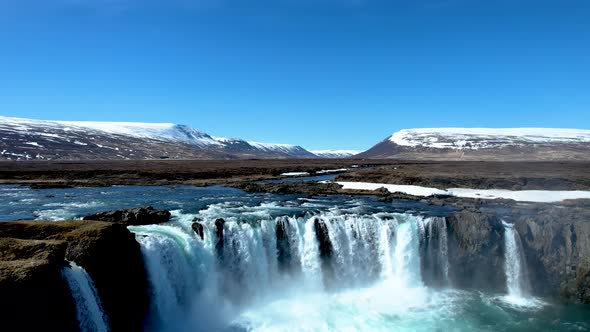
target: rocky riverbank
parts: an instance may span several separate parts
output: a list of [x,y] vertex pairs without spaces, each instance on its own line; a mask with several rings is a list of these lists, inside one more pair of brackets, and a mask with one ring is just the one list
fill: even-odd
[[[150,290],[143,256],[136,238],[126,227],[130,224],[138,225],[165,222],[169,217],[167,212],[147,207],[99,213],[85,219],[104,219],[100,221],[85,220],[52,222],[42,221],[0,222],[0,309],[6,326],[17,326],[24,331],[43,330],[78,331],[73,298],[61,274],[71,261],[85,269],[94,282],[112,331],[142,331],[150,305]],[[519,203],[507,200],[488,200],[447,197],[422,198],[378,192],[385,201],[407,201],[418,200],[435,206],[444,205],[451,207],[449,214],[439,218],[425,233],[425,238],[421,241],[422,279],[429,286],[447,285],[460,289],[472,289],[506,294],[505,262],[506,256],[504,242],[507,223],[513,226],[522,248],[525,265],[524,271],[531,295],[565,301],[590,304],[590,200],[565,201],[561,203]],[[330,240],[330,229],[317,217],[313,223],[326,280],[330,280],[331,264],[334,247]],[[278,192],[283,193],[295,188],[313,195],[320,193],[341,194],[340,189],[332,184],[311,185],[293,184]],[[278,221],[276,231],[279,266],[283,269],[288,269],[284,262],[285,231]],[[443,235],[448,259],[447,284],[441,283],[440,266],[440,254],[443,244],[438,238]],[[217,239],[215,246],[217,253],[223,252],[224,245],[224,219],[218,219],[214,222]],[[193,225],[194,237],[205,237],[204,224],[196,218]]]
[[[565,299],[576,302],[590,303],[590,200],[568,200],[558,203],[520,203],[512,200],[500,199],[491,200],[451,197],[452,196],[423,197],[397,193],[390,193],[386,190],[369,191],[357,190],[345,190],[335,183],[294,182],[260,183],[240,185],[241,189],[251,192],[266,192],[286,194],[325,195],[335,194],[348,195],[379,195],[382,202],[403,201],[417,201],[436,206],[448,206],[457,211],[447,216],[445,221],[448,240],[449,272],[454,287],[470,289],[478,289],[500,292],[505,292],[504,260],[505,254],[503,245],[504,233],[503,222],[513,224],[519,235],[523,248],[526,261],[526,277],[530,282],[530,292],[539,296]],[[329,243],[323,246],[329,249]],[[426,281],[429,276],[423,276]]]
[[79,326],[76,320],[75,307],[67,285],[62,277],[62,269],[68,265],[68,261],[74,262],[86,270],[94,282],[113,331],[143,331],[143,323],[149,304],[147,279],[140,248],[133,235],[123,224],[91,221],[67,221],[57,222],[35,221],[0,222],[0,291],[2,298],[0,311],[3,318],[3,326],[17,327],[21,331],[77,331]]
[[292,172],[305,172],[313,175],[328,170],[349,169],[338,177],[339,181],[350,181],[417,185],[442,189],[456,187],[460,188],[530,190],[540,189],[549,190],[590,190],[590,162],[493,162],[437,161],[366,160],[344,159],[305,159],[301,160],[233,160],[219,161],[185,160],[69,161],[19,161],[0,161],[0,183],[29,185],[35,188],[57,188],[123,185],[190,185],[202,186],[213,185],[244,185],[255,181],[284,178],[281,174]]

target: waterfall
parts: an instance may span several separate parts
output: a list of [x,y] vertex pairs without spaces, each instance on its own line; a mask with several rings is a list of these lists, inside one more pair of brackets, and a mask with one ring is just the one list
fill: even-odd
[[505,269],[507,289],[509,297],[516,300],[525,298],[528,294],[528,284],[525,273],[525,261],[520,238],[513,225],[502,221],[504,228],[505,261],[504,265]]
[[[152,291],[153,312],[151,325],[159,330],[172,330],[185,328],[192,317],[202,317],[200,309],[198,315],[193,314],[196,308],[216,308],[229,304],[232,312],[238,312],[252,303],[263,303],[279,294],[291,293],[328,292],[365,286],[384,281],[398,285],[398,289],[422,286],[420,255],[420,218],[410,215],[391,213],[359,214],[333,210],[293,217],[284,215],[275,217],[262,213],[247,214],[240,210],[234,214],[224,211],[209,215],[198,215],[205,230],[203,240],[188,227],[191,217],[176,218],[167,225],[134,226],[128,228],[135,233],[145,260]],[[199,320],[198,327],[204,326]]]
[[81,267],[72,262],[69,262],[70,266],[63,269],[63,275],[69,286],[71,293],[76,305],[77,316],[80,326],[80,330],[84,332],[104,332],[108,331],[108,323],[105,315],[101,307],[97,292],[91,279],[87,272]]
[[[214,289],[213,285],[217,281],[214,276],[207,278],[207,274],[212,270],[214,245],[210,242],[205,242],[195,238],[180,228],[168,226],[152,225],[146,226],[129,227],[136,234],[136,238],[140,245],[146,266],[151,287],[152,297],[152,312],[150,325],[160,328],[166,326],[173,330],[179,323],[190,312],[203,296],[214,296],[200,291]],[[205,232],[209,239],[212,231],[208,228]]]
[[427,284],[439,286],[448,286],[450,282],[449,272],[450,268],[448,254],[448,239],[446,219],[441,217],[432,217],[430,218],[418,218],[418,225],[420,236],[420,249],[422,260],[422,274]]
[[305,222],[305,230],[303,238],[303,251],[301,255],[301,260],[302,270],[305,277],[305,281],[307,286],[314,288],[322,286],[321,267],[319,249],[314,225],[315,219],[311,218]]
[[420,270],[420,265],[419,246],[417,230],[417,223],[414,217],[404,216],[404,222],[397,224],[396,231],[394,252],[393,275],[396,281],[400,282],[404,285],[411,286],[417,285],[421,283]]

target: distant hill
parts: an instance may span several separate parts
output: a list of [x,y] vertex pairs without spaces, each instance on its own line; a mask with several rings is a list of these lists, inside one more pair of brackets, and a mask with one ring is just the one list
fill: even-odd
[[316,155],[296,145],[249,142],[241,139],[213,137],[206,133],[187,126],[169,123],[104,122],[50,121],[37,120],[0,116],[0,160],[105,160],[128,159],[253,159],[319,158]]
[[355,150],[312,150],[311,152],[319,157],[324,158],[330,158],[334,159],[341,158],[348,158],[358,154],[362,152],[363,151]]
[[405,129],[397,132],[368,150],[357,155],[358,158],[371,158],[375,159],[390,158],[413,160],[577,160],[590,160],[590,130],[546,128],[422,128],[418,129]]

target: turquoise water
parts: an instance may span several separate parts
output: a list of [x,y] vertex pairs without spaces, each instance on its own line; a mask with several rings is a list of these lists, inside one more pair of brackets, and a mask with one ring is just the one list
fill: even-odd
[[[590,330],[590,309],[584,305],[560,304],[515,291],[508,295],[509,283],[515,284],[521,276],[518,269],[507,263],[506,294],[494,294],[451,288],[452,280],[441,282],[442,288],[426,284],[422,277],[419,248],[425,240],[424,229],[435,226],[449,212],[448,208],[436,208],[418,203],[380,203],[369,197],[314,197],[247,194],[239,190],[220,187],[125,187],[34,190],[17,186],[0,186],[0,220],[27,219],[69,219],[104,210],[149,205],[174,211],[170,224],[130,227],[141,246],[152,287],[152,310],[146,329],[156,331],[583,331]],[[315,227],[316,219],[326,226],[332,246],[329,259],[323,256]],[[224,217],[224,246],[216,247],[215,221]],[[202,241],[190,228],[195,217],[205,225],[205,237]],[[446,252],[440,252],[438,257],[444,264]],[[277,235],[278,224],[284,229],[284,235]],[[508,245],[518,252],[518,246],[508,240]],[[441,263],[440,268],[454,268]],[[437,248],[446,248],[442,241]],[[281,245],[290,248],[278,250]]]

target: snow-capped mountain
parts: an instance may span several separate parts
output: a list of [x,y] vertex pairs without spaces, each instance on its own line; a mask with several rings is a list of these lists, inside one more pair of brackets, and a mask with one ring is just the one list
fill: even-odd
[[263,143],[248,141],[236,138],[213,137],[216,141],[224,145],[225,150],[230,151],[240,151],[240,153],[259,153],[290,156],[300,158],[318,158],[314,154],[306,150],[300,146],[287,144]]
[[441,159],[458,160],[462,159],[473,160],[590,160],[590,130],[550,128],[421,128],[400,130],[368,150],[357,156],[361,158],[435,159]]
[[191,144],[204,146],[217,145],[223,145],[205,133],[185,125],[181,125],[169,123],[151,123],[129,122],[100,122],[78,121],[55,121],[55,123],[66,127],[83,128],[93,131],[103,132],[114,135],[128,136],[146,139],[172,141],[179,141]]
[[333,159],[344,158],[349,158],[358,154],[362,152],[363,151],[355,150],[311,150],[312,153],[321,158],[329,158]]
[[0,159],[9,160],[47,160],[51,159],[80,160],[97,159],[225,159],[268,158],[318,158],[313,154],[299,146],[283,144],[273,144],[249,142],[239,139],[214,137],[188,126],[168,123],[57,121],[46,121],[0,116]]

